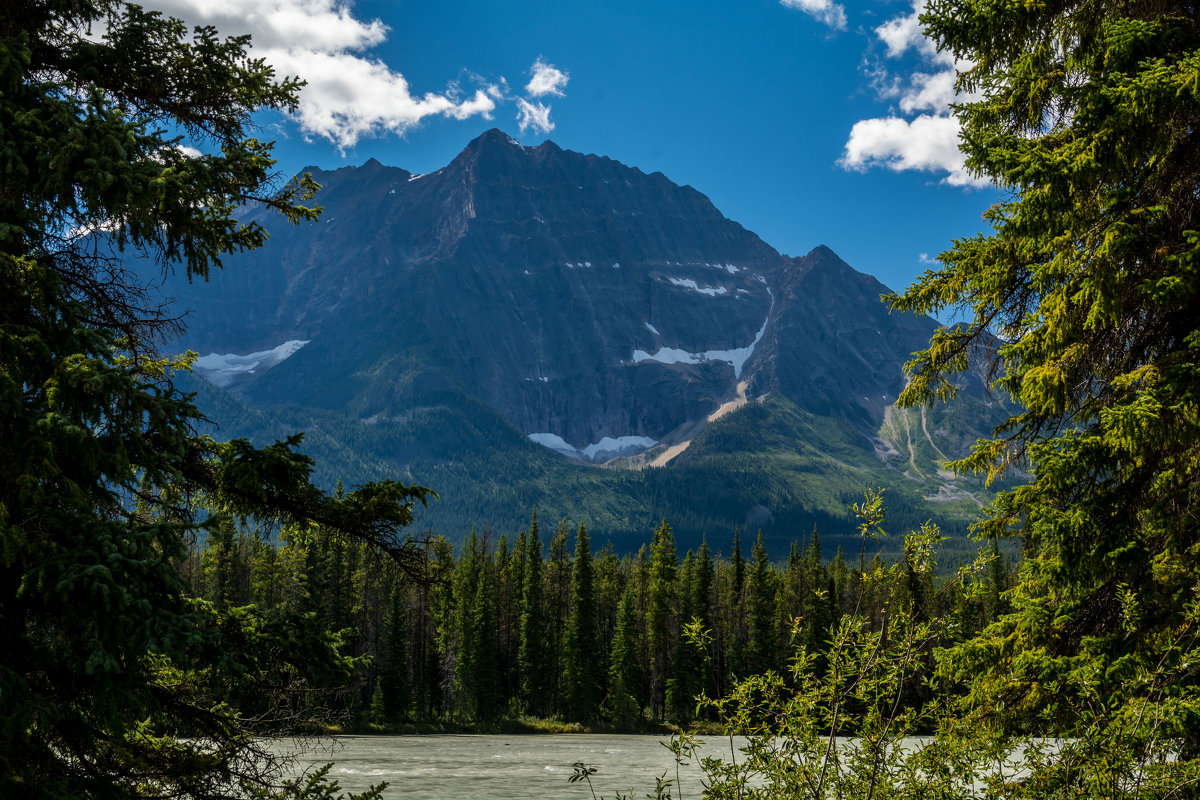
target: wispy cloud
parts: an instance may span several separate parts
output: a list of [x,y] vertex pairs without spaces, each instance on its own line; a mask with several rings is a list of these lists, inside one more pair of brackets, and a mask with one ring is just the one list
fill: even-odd
[[[453,83],[441,91],[415,92],[404,76],[371,52],[388,38],[389,27],[378,19],[365,21],[354,16],[350,4],[341,0],[155,0],[153,7],[190,24],[213,25],[223,35],[251,34],[254,55],[268,61],[280,75],[297,76],[308,82],[300,94],[296,121],[304,135],[328,139],[345,151],[363,138],[388,134],[402,134],[429,116],[442,116],[460,120],[479,115],[489,120],[499,104],[512,101],[503,78],[494,83],[481,80],[465,92]],[[561,94],[568,75],[539,60],[535,64],[529,93],[537,89],[543,94]],[[548,123],[548,108],[542,119]]]
[[544,61],[543,57],[539,57],[531,68],[531,79],[525,88],[526,94],[532,97],[541,97],[546,95],[565,96],[563,89],[569,80],[569,75]]
[[802,11],[835,30],[842,30],[846,28],[847,21],[844,6],[830,0],[780,0],[781,4],[787,7]]
[[554,124],[549,120],[550,107],[540,102],[532,102],[524,98],[518,98],[516,102],[518,109],[517,119],[520,133],[524,134],[531,130],[539,134],[546,134],[554,129]]
[[[887,116],[858,121],[852,128],[839,163],[845,168],[863,170],[880,166],[894,171],[915,170],[942,174],[944,183],[957,186],[983,186],[988,184],[965,170],[965,158],[959,148],[960,123],[950,107],[952,103],[968,102],[976,97],[955,94],[956,72],[970,68],[970,63],[956,60],[949,52],[939,52],[934,42],[925,37],[919,19],[925,8],[925,0],[913,0],[911,12],[890,19],[873,31],[884,47],[888,61],[868,59],[864,66],[864,73],[870,86],[881,100],[895,101],[895,105]],[[907,62],[907,69],[892,66],[901,59]]]
[[556,127],[550,119],[551,106],[547,103],[535,99],[551,96],[565,97],[564,88],[569,80],[569,75],[546,61],[540,55],[530,69],[531,78],[525,89],[526,97],[516,98],[518,127],[522,135],[531,131],[539,135],[546,135]]

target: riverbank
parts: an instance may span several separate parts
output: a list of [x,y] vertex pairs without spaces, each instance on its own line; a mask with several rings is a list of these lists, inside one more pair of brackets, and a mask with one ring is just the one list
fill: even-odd
[[668,736],[684,731],[711,735],[722,733],[715,724],[697,723],[684,728],[668,723],[645,721],[633,726],[618,726],[604,723],[586,724],[561,720],[525,716],[484,722],[468,722],[448,720],[438,720],[392,724],[363,723],[332,728],[327,732],[336,735],[425,735],[448,734],[508,734],[512,735],[555,734],[587,734],[654,735]]

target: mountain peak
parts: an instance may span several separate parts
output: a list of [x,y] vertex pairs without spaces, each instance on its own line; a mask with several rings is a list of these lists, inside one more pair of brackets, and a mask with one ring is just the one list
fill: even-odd
[[467,145],[464,151],[473,149],[477,149],[484,146],[499,144],[518,148],[523,147],[516,139],[498,128],[491,128],[478,136]]
[[470,141],[452,161],[450,165],[452,173],[463,170],[477,178],[481,175],[492,175],[511,174],[528,168],[530,148],[526,148],[508,134],[497,128],[491,128]]

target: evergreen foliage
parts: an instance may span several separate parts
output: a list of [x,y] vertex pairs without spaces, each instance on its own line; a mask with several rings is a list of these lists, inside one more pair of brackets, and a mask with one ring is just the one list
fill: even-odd
[[[203,279],[227,253],[263,244],[263,229],[240,223],[235,211],[249,203],[276,210],[295,222],[313,219],[318,210],[303,205],[315,186],[308,178],[280,188],[272,184],[270,145],[247,135],[255,111],[293,108],[298,86],[249,56],[247,38],[221,39],[210,27],[188,32],[180,22],[117,0],[14,0],[0,6],[0,420],[0,753],[0,796],[27,798],[149,797],[214,798],[254,790],[265,796],[279,777],[279,765],[251,735],[312,721],[311,690],[344,682],[356,663],[339,651],[344,640],[292,597],[274,614],[236,604],[234,598],[268,590],[274,578],[247,567],[271,548],[238,540],[234,519],[254,519],[289,525],[322,524],[333,535],[386,551],[408,568],[418,562],[402,531],[427,491],[385,481],[330,498],[310,482],[311,461],[297,452],[299,436],[258,449],[243,440],[220,443],[196,433],[203,420],[190,399],[172,384],[173,371],[187,364],[154,358],[154,341],[175,325],[118,264],[122,252],[143,252],[164,266]],[[179,566],[189,540],[210,536],[215,554],[205,572],[213,590],[206,601],[186,596]],[[227,695],[244,701],[246,717],[220,701]]]
[[1200,685],[1195,672],[1200,572],[1200,262],[1200,76],[1200,17],[1192,3],[1110,2],[1023,4],[943,0],[931,3],[922,21],[943,49],[965,60],[958,87],[983,95],[960,108],[967,166],[1010,191],[987,215],[993,232],[957,241],[913,287],[890,300],[894,308],[921,311],[961,308],[969,322],[940,331],[908,367],[913,379],[901,400],[922,403],[954,393],[946,379],[978,351],[995,354],[995,386],[1019,401],[1021,409],[955,468],[1000,476],[1013,464],[1030,464],[1031,483],[1000,494],[979,531],[983,537],[1016,538],[1025,554],[1018,583],[989,604],[1005,612],[980,638],[958,648],[946,662],[946,672],[970,682],[973,713],[985,724],[1012,731],[1031,725],[1087,741],[1087,748],[1052,763],[1038,778],[1045,791],[1110,794],[1150,770],[1188,774],[1200,756]]
[[542,547],[536,509],[532,513],[526,540],[527,546],[525,551],[518,661],[521,678],[521,695],[525,708],[536,714],[549,714],[548,699],[545,690],[549,673],[547,625],[542,596]]
[[585,527],[581,525],[577,531],[575,554],[573,562],[564,658],[564,691],[566,698],[564,713],[570,719],[588,722],[597,718],[603,689],[602,661],[590,541]]
[[[222,606],[234,609],[271,609],[265,619],[292,623],[295,637],[318,642],[324,637],[339,640],[346,669],[339,673],[315,670],[271,677],[279,683],[291,682],[296,702],[319,702],[332,720],[349,729],[441,722],[487,729],[528,714],[591,726],[636,730],[645,724],[695,722],[698,697],[724,698],[737,689],[733,676],[721,676],[713,663],[723,652],[713,643],[732,638],[731,626],[748,632],[769,662],[764,670],[780,673],[801,644],[819,673],[842,615],[835,614],[831,590],[838,568],[847,570],[839,580],[855,593],[848,616],[860,617],[871,631],[887,624],[889,607],[913,605],[911,572],[932,569],[918,552],[890,567],[873,557],[866,572],[819,561],[819,547],[808,546],[786,565],[770,563],[756,541],[755,558],[747,565],[744,595],[716,592],[719,582],[734,583],[735,564],[702,546],[700,554],[688,553],[680,566],[667,524],[651,533],[653,547],[639,556],[616,557],[610,547],[594,552],[586,528],[577,531],[573,555],[565,556],[566,584],[536,566],[526,571],[525,599],[537,598],[536,608],[563,606],[567,611],[558,681],[545,678],[553,667],[545,646],[530,650],[528,638],[502,636],[505,630],[547,631],[531,624],[530,608],[502,602],[499,594],[507,548],[487,549],[485,538],[472,531],[457,552],[444,537],[431,540],[425,569],[414,578],[392,563],[376,559],[369,544],[344,542],[323,527],[286,528],[274,545],[252,528],[232,528],[227,538],[211,537],[179,566],[191,592],[216,605],[217,592],[225,592]],[[931,575],[922,581],[924,612],[954,623],[955,638],[969,636],[991,620],[982,597],[992,590],[986,575],[978,591],[957,592]],[[260,712],[259,698],[273,693],[261,680],[253,689],[223,688],[219,696],[245,712]],[[703,652],[685,643],[688,628],[710,631]],[[528,550],[540,539],[535,514],[528,530],[516,537]],[[217,563],[230,574],[247,576],[223,586],[212,577]],[[330,587],[337,579],[344,583],[338,592],[308,592],[305,587]],[[705,705],[703,722],[720,718],[716,708]],[[924,703],[928,696],[909,693],[905,703]],[[754,606],[758,625],[741,619]],[[503,675],[506,663],[516,671],[511,680]],[[529,551],[526,566],[542,563]]]
[[677,580],[678,561],[672,531],[665,519],[655,531],[652,539],[646,607],[646,650],[649,661],[650,699],[652,712],[657,718],[664,715],[666,704],[666,690],[672,673],[679,628],[677,604],[679,595]]
[[634,591],[630,588],[622,595],[617,612],[617,622],[610,653],[608,676],[609,691],[608,712],[611,719],[622,725],[629,725],[641,717],[641,703],[637,700],[638,690],[642,683],[639,664],[636,657],[637,637]]
[[748,632],[747,651],[747,668],[752,675],[779,668],[776,658],[778,649],[777,630],[777,601],[773,574],[760,533],[752,550],[753,559],[746,583],[745,592],[746,627]]

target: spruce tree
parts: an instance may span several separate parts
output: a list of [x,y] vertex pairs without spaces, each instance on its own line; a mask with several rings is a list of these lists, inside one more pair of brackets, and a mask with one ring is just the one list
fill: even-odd
[[525,560],[518,660],[521,679],[521,698],[526,709],[535,714],[546,714],[550,712],[546,690],[548,674],[547,629],[545,610],[542,598],[542,548],[536,510],[532,514],[527,540],[528,544]]
[[594,580],[589,536],[582,523],[577,530],[575,553],[572,568],[570,606],[564,645],[564,669],[563,678],[565,701],[564,714],[570,719],[587,722],[597,718],[601,699],[603,675]]
[[611,719],[618,725],[633,725],[642,718],[641,687],[643,683],[642,671],[637,656],[639,639],[636,617],[636,600],[631,587],[622,596],[617,611],[616,626],[609,657],[608,680],[609,689],[607,707]]
[[496,606],[495,581],[486,559],[482,567],[471,604],[470,647],[473,657],[470,699],[472,714],[478,720],[492,720],[502,716],[505,704],[501,687],[495,612]]
[[649,657],[650,701],[653,714],[660,719],[664,715],[667,683],[672,674],[674,658],[679,636],[677,572],[678,564],[673,533],[665,519],[655,531],[652,539],[646,616],[647,648]]
[[[682,724],[691,720],[695,706],[695,698],[701,687],[699,675],[700,657],[691,644],[681,641],[676,648],[676,653],[671,676],[668,680],[666,692],[666,713],[669,719]],[[697,618],[695,607],[696,558],[690,549],[685,555],[678,577],[679,611],[680,624],[685,625]]]
[[[497,654],[502,692],[506,700],[519,696],[519,681],[517,652],[519,647],[519,587],[523,577],[520,567],[520,554],[510,550],[506,535],[501,535],[497,543],[495,555],[496,631],[498,650]],[[523,546],[519,539],[518,548]]]
[[809,653],[822,654],[827,648],[827,644],[839,615],[838,607],[841,590],[838,585],[844,586],[844,565],[839,547],[836,561],[827,573],[821,562],[821,549],[818,533],[814,527],[811,539],[804,551],[803,564],[805,590],[802,601],[801,614],[803,643]]
[[[711,631],[715,624],[717,616],[714,609],[715,563],[705,535],[702,537],[692,584],[689,590],[692,596],[691,606],[693,618],[699,620],[702,629]],[[697,653],[700,657],[696,669],[696,681],[694,688],[696,693],[714,693],[719,690],[713,678],[713,660],[716,656],[716,650],[710,645],[709,652]]]
[[748,634],[746,649],[747,668],[751,674],[760,674],[776,667],[775,659],[778,649],[776,607],[776,594],[773,571],[767,555],[761,532],[760,532],[752,549],[752,562],[746,582],[745,597],[746,626]]
[[798,619],[803,622],[803,604],[808,588],[808,577],[805,572],[803,554],[797,541],[793,540],[790,545],[788,559],[780,583],[778,598],[779,637],[781,642],[787,645],[787,652],[796,642],[791,640],[791,629]]
[[563,681],[563,661],[571,587],[571,561],[567,543],[569,532],[566,520],[560,520],[551,541],[543,575],[543,600],[545,605],[547,626],[546,679],[540,690],[547,696],[547,702],[551,715],[561,712],[565,696]]
[[1143,775],[1141,764],[1168,759],[1172,770],[1194,769],[1200,754],[1200,685],[1195,668],[1200,576],[1200,298],[1200,146],[1200,20],[1194,3],[1134,1],[1016,3],[939,0],[921,18],[938,47],[962,60],[958,88],[979,94],[958,109],[967,168],[1005,189],[1004,198],[986,213],[991,232],[958,240],[912,288],[889,299],[893,308],[924,313],[956,308],[967,322],[940,330],[907,367],[912,378],[900,401],[914,405],[954,394],[951,378],[974,358],[992,359],[994,387],[1016,399],[1020,409],[968,456],[950,467],[999,477],[1014,465],[1028,469],[1028,483],[1000,494],[977,533],[1018,541],[1026,557],[1009,598],[1012,608],[947,662],[947,671],[970,682],[976,712],[1006,726],[1037,718],[1063,735],[1085,737],[1104,767],[1056,773],[1065,793],[1106,794],[1118,775]]
[[482,581],[483,565],[482,545],[473,527],[459,552],[452,585],[452,609],[446,643],[447,663],[453,665],[453,687],[454,705],[460,716],[474,718],[478,707],[477,696],[480,688],[477,684],[481,654],[476,650],[482,639],[476,633],[476,601],[479,587]]
[[250,55],[248,37],[222,39],[211,27],[189,31],[182,23],[119,0],[13,0],[0,4],[0,412],[0,718],[0,796],[18,798],[225,797],[270,783],[276,761],[252,736],[256,725],[282,725],[282,715],[239,716],[207,690],[211,685],[235,689],[258,676],[321,666],[344,677],[350,666],[331,637],[310,637],[304,625],[266,624],[249,611],[189,598],[177,569],[192,538],[221,533],[233,518],[322,525],[416,564],[402,531],[427,492],[386,481],[330,498],[310,482],[311,461],[298,453],[299,436],[260,449],[243,440],[220,443],[199,433],[205,420],[172,379],[187,361],[156,358],[155,344],[176,325],[118,260],[126,253],[145,253],[151,262],[202,280],[228,253],[262,245],[266,232],[238,215],[248,203],[300,223],[318,212],[305,204],[316,186],[306,177],[284,187],[274,183],[270,145],[252,137],[255,115],[265,109],[294,109],[298,86]]
[[402,719],[407,716],[411,701],[408,669],[409,655],[409,639],[404,587],[399,580],[393,580],[388,600],[381,660],[381,675],[386,719]]
[[742,677],[748,674],[747,655],[746,647],[748,636],[746,621],[744,588],[745,580],[745,563],[741,552],[740,533],[735,527],[732,545],[732,554],[729,562],[722,600],[725,607],[724,619],[726,623],[725,654],[723,678],[730,676]]

